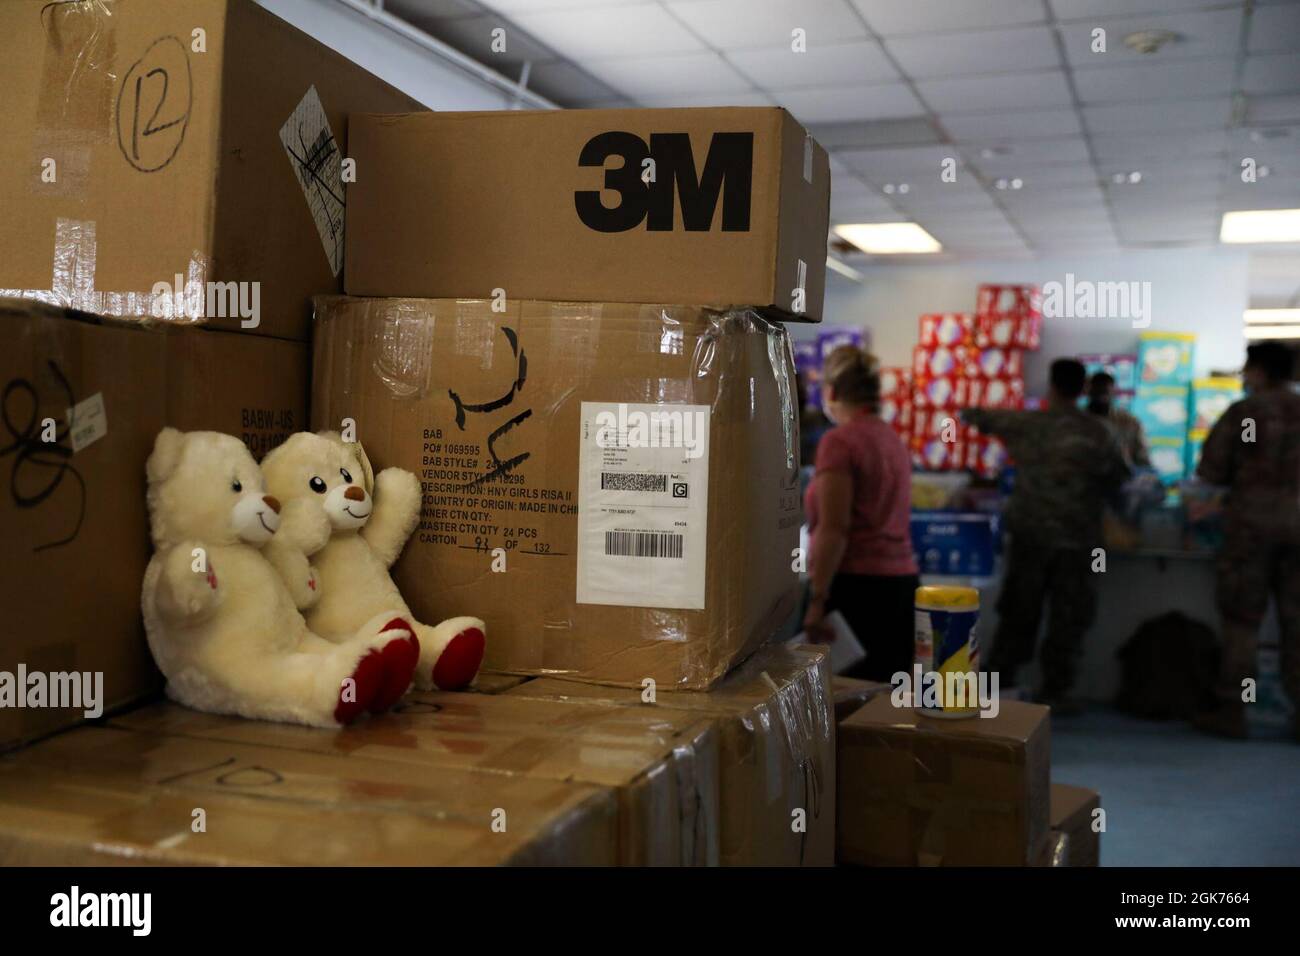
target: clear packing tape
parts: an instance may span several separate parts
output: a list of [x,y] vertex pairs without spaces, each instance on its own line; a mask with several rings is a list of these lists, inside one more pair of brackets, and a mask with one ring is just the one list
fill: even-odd
[[179,287],[161,283],[168,291],[153,290],[149,292],[117,292],[96,290],[96,225],[94,221],[59,218],[56,223],[51,287],[43,290],[0,289],[0,298],[17,298],[37,301],[53,306],[113,317],[140,317],[180,321],[198,322],[204,318],[208,286],[209,262],[206,256],[196,250],[192,254],[183,276],[178,275]]

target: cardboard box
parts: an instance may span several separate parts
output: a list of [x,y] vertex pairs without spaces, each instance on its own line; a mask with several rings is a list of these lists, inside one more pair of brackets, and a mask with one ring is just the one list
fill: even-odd
[[1144,385],[1137,389],[1132,412],[1141,424],[1146,438],[1185,438],[1189,428],[1189,389],[1185,386],[1163,385]]
[[876,696],[891,691],[891,684],[882,682],[870,681],[835,675],[832,679],[831,686],[834,704],[835,718],[837,725]]
[[[112,728],[81,728],[0,760],[0,865],[173,865],[177,864],[394,865],[608,865],[614,862],[616,810],[614,796],[608,789],[580,783],[485,774],[350,755],[330,756],[278,747],[162,735]],[[278,725],[244,722],[248,728],[271,728]],[[321,739],[348,736],[313,731]]]
[[1100,833],[1093,830],[1093,814],[1101,806],[1098,792],[1083,787],[1052,783],[1050,790],[1050,810],[1049,821],[1052,833],[1066,835],[1068,839],[1067,865],[1074,867],[1100,866]]
[[354,295],[571,300],[594,302],[662,302],[775,309],[784,318],[821,320],[829,213],[829,167],[826,152],[783,110],[774,108],[669,109],[460,112],[351,117],[349,147],[360,172],[348,195],[347,291]]
[[1240,380],[1230,377],[1197,378],[1192,382],[1190,398],[1191,404],[1189,430],[1207,432],[1211,429],[1232,403],[1240,399],[1243,393]]
[[414,781],[449,769],[504,777],[590,784],[613,791],[617,806],[616,860],[623,865],[716,865],[718,861],[718,745],[712,723],[688,712],[655,712],[497,695],[454,693],[411,693],[389,715],[363,723],[343,734],[323,734],[313,728],[263,723],[201,713],[170,704],[150,707],[114,718],[112,725],[148,734],[269,747],[349,760],[357,758],[407,766]]
[[500,694],[528,680],[528,677],[523,676],[480,671],[467,691],[488,694]]
[[125,317],[153,315],[238,329],[255,314],[261,334],[305,340],[309,335],[310,295],[340,290],[343,239],[342,146],[348,112],[419,109],[414,101],[249,0],[119,0],[51,4],[41,0],[12,0],[0,5],[0,33],[7,41],[1,76],[6,134],[0,142],[0,204],[6,219],[0,238],[0,290],[84,311]]
[[889,697],[881,694],[839,725],[838,856],[847,862],[872,865],[1021,866],[1032,863],[1047,837],[1049,818],[1049,708],[1002,698],[998,717],[949,720],[927,718],[910,709],[894,707]]
[[[212,429],[240,436],[258,457],[307,423],[308,355],[304,344],[248,335],[172,326],[152,327],[75,315],[31,301],[0,300],[0,385],[8,431],[0,460],[11,477],[0,497],[0,524],[7,555],[0,593],[8,617],[0,639],[0,675],[102,673],[102,706],[107,710],[139,699],[162,686],[143,635],[139,590],[151,551],[145,495],[145,463],[158,431],[166,424],[186,430]],[[79,721],[86,707],[21,706],[26,697],[0,706],[0,751]],[[55,442],[42,442],[47,418]]]
[[[656,690],[654,704],[643,702],[643,691],[613,688],[547,678],[537,679],[507,693],[511,696],[602,703],[606,706],[641,709],[661,717],[675,710],[716,721],[719,745],[721,861],[724,866],[769,865],[796,866],[828,866],[834,863],[835,779],[835,735],[830,682],[829,655],[825,649],[802,646],[772,645],[762,648],[711,691],[705,693]],[[802,833],[795,829],[799,818],[805,824]]]
[[493,671],[569,677],[637,687],[651,677],[663,688],[707,689],[779,628],[797,603],[797,576],[790,567],[801,521],[797,477],[798,426],[787,332],[751,312],[721,313],[686,307],[512,301],[499,313],[490,301],[328,298],[319,301],[313,389],[313,427],[338,427],[349,417],[376,470],[395,465],[418,474],[425,490],[421,522],[395,567],[394,576],[416,616],[428,622],[470,613],[487,622],[486,667]]

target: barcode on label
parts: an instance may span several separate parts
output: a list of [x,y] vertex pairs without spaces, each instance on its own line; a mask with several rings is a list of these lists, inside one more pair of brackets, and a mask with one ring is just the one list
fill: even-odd
[[622,556],[682,558],[684,551],[684,535],[665,532],[640,532],[610,531],[605,533],[605,554]]
[[667,476],[642,473],[601,473],[601,490],[631,491],[646,492],[665,492],[667,488]]

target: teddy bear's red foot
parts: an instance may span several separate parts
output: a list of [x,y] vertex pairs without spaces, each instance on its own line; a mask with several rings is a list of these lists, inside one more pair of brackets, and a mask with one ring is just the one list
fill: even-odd
[[386,669],[383,657],[379,651],[371,650],[359,661],[351,679],[351,686],[345,681],[340,689],[339,702],[334,713],[334,717],[338,723],[345,726],[351,724],[368,709],[383,687]]
[[485,636],[479,628],[471,627],[455,635],[443,650],[433,670],[433,681],[440,690],[457,690],[466,686],[475,678],[483,659],[485,648]]
[[384,675],[382,684],[369,706],[369,710],[374,715],[388,710],[398,701],[410,686],[419,658],[419,641],[411,629],[411,625],[400,618],[394,618],[381,631],[406,631],[404,635],[388,642],[380,652],[384,662]]

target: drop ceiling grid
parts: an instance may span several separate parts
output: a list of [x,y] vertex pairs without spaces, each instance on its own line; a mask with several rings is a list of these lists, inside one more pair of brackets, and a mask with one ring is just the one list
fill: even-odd
[[[577,100],[577,105],[618,105],[625,100],[655,105],[790,101],[816,111],[818,130],[863,122],[862,98],[874,91],[892,103],[889,116],[902,115],[913,100],[944,146],[959,160],[959,176],[973,178],[1004,225],[974,213],[963,198],[950,203],[884,194],[879,187],[892,180],[853,166],[851,158],[876,151],[830,146],[838,177],[851,176],[880,202],[865,202],[861,189],[839,190],[848,203],[833,202],[832,211],[883,207],[942,233],[947,222],[964,235],[981,218],[996,235],[1009,227],[1032,250],[1049,217],[1088,209],[1094,198],[1116,240],[1125,240],[1124,215],[1117,215],[1113,199],[1145,217],[1142,245],[1167,221],[1172,242],[1187,242],[1188,209],[1204,213],[1207,242],[1214,242],[1220,211],[1242,201],[1234,182],[1233,99],[1249,75],[1271,95],[1300,92],[1300,37],[1284,38],[1300,4],[1236,0],[698,0],[388,0],[388,8],[416,22],[414,14],[473,22],[471,16],[502,22],[523,34],[523,43],[549,52],[543,65],[565,65],[573,75],[593,77],[602,100]],[[1145,62],[1122,47],[1125,33],[1150,27],[1173,29],[1187,38]],[[657,73],[670,74],[674,62],[705,65],[715,87],[686,92],[680,77],[647,94]],[[1084,42],[1093,26],[1105,26],[1111,63],[1090,65]],[[1104,185],[1110,173],[1151,166],[1154,188]],[[1025,43],[1028,58],[990,70],[989,55]],[[808,29],[808,54],[791,54],[788,36],[795,25]],[[1025,112],[1039,112],[1055,132],[1036,137]],[[995,180],[1020,176],[1026,183],[1023,193],[994,189]],[[824,69],[789,61],[778,55],[815,57],[821,46]],[[1263,9],[1272,35],[1260,38],[1248,28]],[[1068,157],[1081,141],[1083,157],[1044,160],[1058,143]],[[1019,109],[1015,84],[1023,82],[1035,105]],[[1009,145],[1010,156],[982,156],[984,148]],[[1106,238],[1087,215],[1088,228],[1069,231]],[[638,89],[619,88],[619,76],[636,77]],[[1269,194],[1289,195],[1287,183],[1272,182]],[[938,169],[916,168],[909,177],[938,176]],[[834,115],[837,94],[845,101],[843,118]],[[823,79],[833,76],[852,85],[825,86]],[[1035,170],[1048,182],[1033,190]],[[969,66],[982,72],[942,75]],[[933,50],[949,50],[947,61],[929,54]],[[636,55],[646,47],[659,52],[650,58]],[[1016,144],[1023,144],[1024,164],[1017,162]],[[834,32],[834,42],[820,43],[824,32]],[[1177,189],[1156,189],[1162,179]],[[1005,125],[1001,136],[986,131]]]

